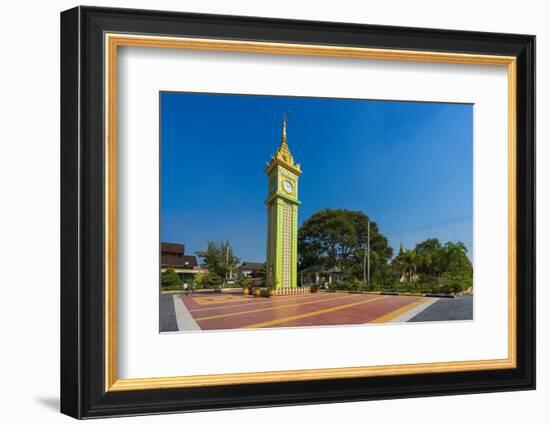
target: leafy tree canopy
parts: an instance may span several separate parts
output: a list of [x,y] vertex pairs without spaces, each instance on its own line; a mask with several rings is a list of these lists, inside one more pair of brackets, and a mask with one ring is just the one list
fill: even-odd
[[207,249],[202,251],[197,251],[196,255],[202,258],[209,271],[220,276],[229,277],[236,269],[237,265],[240,261],[239,258],[234,255],[233,249],[229,241],[216,242],[212,241],[207,241]]
[[414,250],[415,250],[417,254],[423,254],[423,253],[435,251],[441,248],[441,244],[439,240],[436,238],[429,238],[417,244],[416,245]]
[[467,255],[468,251],[465,245],[461,242],[447,242],[443,245],[437,238],[431,238],[416,244],[414,251],[417,257],[416,265],[419,272],[433,276],[439,276],[445,273],[449,273],[459,276],[471,276],[473,271],[471,262]]
[[[361,211],[353,211],[342,209],[325,209],[317,212],[302,224],[298,233],[298,242],[299,264],[301,269],[315,265],[319,265],[327,268],[338,267],[348,274],[360,274],[362,270],[369,224],[369,217]],[[385,236],[380,233],[377,224],[371,220],[370,230],[371,271],[375,271],[377,267],[386,265],[393,252]]]

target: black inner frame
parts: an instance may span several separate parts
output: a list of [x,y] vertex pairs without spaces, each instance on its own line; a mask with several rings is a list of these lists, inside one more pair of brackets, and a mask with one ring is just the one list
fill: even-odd
[[[79,7],[61,13],[61,314],[61,412],[79,418],[284,405],[290,405],[535,389],[535,58],[535,36],[380,26],[122,9]],[[517,57],[517,368],[513,369],[310,381],[118,392],[104,392],[104,164],[104,36],[107,32],[312,44],[511,56]]]

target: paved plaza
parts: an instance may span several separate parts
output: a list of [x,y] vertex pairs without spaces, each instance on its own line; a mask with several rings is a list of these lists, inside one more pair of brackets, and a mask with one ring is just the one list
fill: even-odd
[[323,292],[280,296],[271,298],[243,295],[239,292],[220,293],[204,292],[187,295],[181,292],[161,294],[160,332],[208,330],[237,329],[345,325],[416,321],[443,320],[465,320],[472,319],[471,304],[472,296],[459,299],[444,299],[416,296],[403,296],[338,292]]
[[437,321],[446,320],[471,320],[473,317],[473,295],[466,295],[464,296],[459,296],[453,299],[439,299],[438,302],[427,308],[418,314],[409,321],[413,322]]

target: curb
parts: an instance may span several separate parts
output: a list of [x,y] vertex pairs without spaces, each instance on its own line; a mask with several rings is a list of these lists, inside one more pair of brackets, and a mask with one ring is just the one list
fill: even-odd
[[452,299],[456,298],[456,294],[447,294],[425,293],[413,293],[407,292],[403,293],[386,291],[350,291],[340,290],[342,291],[336,290],[323,290],[319,292],[339,293],[362,294],[382,295],[395,296],[409,296],[418,297],[441,298],[448,298]]

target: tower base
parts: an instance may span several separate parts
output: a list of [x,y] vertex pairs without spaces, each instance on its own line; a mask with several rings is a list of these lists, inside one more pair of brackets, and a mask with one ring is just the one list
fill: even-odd
[[292,287],[290,288],[279,288],[275,289],[275,296],[287,295],[291,295],[309,293],[312,291],[309,287]]

